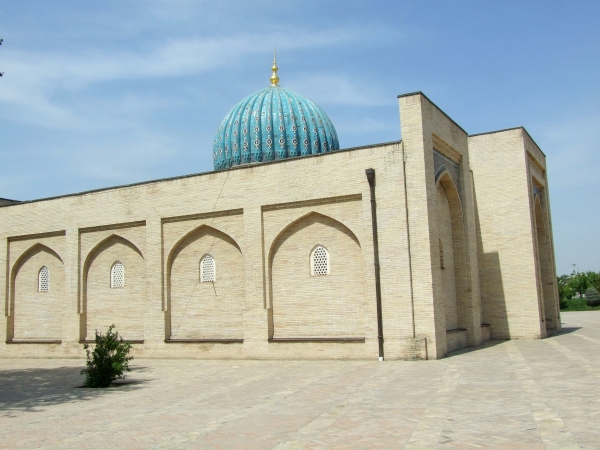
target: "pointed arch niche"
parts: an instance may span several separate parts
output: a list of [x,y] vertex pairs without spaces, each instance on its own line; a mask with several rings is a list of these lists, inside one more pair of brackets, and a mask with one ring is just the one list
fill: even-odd
[[[117,330],[124,339],[132,341],[144,340],[144,323],[146,299],[146,270],[145,261],[141,251],[130,241],[114,233],[100,242],[91,250],[85,260],[83,268],[83,294],[81,328],[81,340],[88,340],[93,339],[95,330],[105,332],[111,324],[115,324]],[[122,265],[127,278],[122,287],[113,288],[113,269],[118,262]]]
[[[443,307],[445,320],[447,344],[447,353],[467,346],[467,333],[473,332],[471,323],[468,318],[470,301],[468,293],[468,279],[462,205],[457,187],[446,170],[438,175],[436,186],[436,212],[438,235],[438,262],[434,265],[438,267],[441,279],[441,285],[437,288],[435,293],[439,301],[436,307]],[[441,263],[443,257],[443,270]]]
[[[18,258],[13,267],[10,280],[10,312],[8,324],[8,341],[15,340],[60,340],[62,333],[62,301],[64,297],[64,266],[63,261],[57,253],[48,246],[38,243],[31,247]],[[44,278],[44,273],[52,275],[44,280],[47,284],[40,285],[40,277]]]
[[[271,318],[272,339],[301,338],[335,338],[364,336],[364,260],[358,239],[350,229],[333,218],[313,212],[288,225],[274,241],[269,254],[269,280],[272,311]],[[318,246],[327,249],[328,263],[328,272],[326,276],[314,276],[311,270],[311,255]]]
[[554,285],[554,272],[552,267],[551,242],[548,231],[540,197],[542,195],[535,195],[534,200],[534,207],[536,247],[539,266],[538,265],[540,292],[540,301],[547,332],[555,331],[558,327],[558,310]]
[[[240,340],[243,336],[243,308],[245,300],[245,271],[243,255],[237,242],[229,235],[208,225],[202,225],[185,235],[174,245],[167,259],[167,288],[166,339],[174,341],[181,340]],[[218,269],[218,273],[211,273],[212,281],[201,280],[201,261],[207,262],[207,258],[212,258],[212,269]]]

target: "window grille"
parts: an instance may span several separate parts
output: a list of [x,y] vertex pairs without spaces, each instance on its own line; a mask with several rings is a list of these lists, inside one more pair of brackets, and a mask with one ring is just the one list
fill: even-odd
[[440,262],[440,267],[441,269],[445,269],[444,260],[444,255],[443,248],[441,240],[439,240],[439,244]]
[[48,292],[49,290],[49,269],[44,266],[40,269],[38,277],[38,288],[39,292]]
[[213,282],[213,284],[216,280],[216,262],[214,258],[209,254],[207,254],[201,259],[200,264],[200,281],[204,283]]
[[117,261],[113,265],[111,269],[111,288],[124,288],[124,268],[123,264]]
[[317,246],[313,251],[311,257],[311,275],[316,276],[324,275],[328,275],[330,270],[329,259],[329,254],[327,250],[322,246]]

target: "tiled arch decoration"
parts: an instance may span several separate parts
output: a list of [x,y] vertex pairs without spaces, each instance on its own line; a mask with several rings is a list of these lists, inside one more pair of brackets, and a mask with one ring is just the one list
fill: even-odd
[[434,149],[433,152],[435,181],[437,181],[440,175],[446,170],[454,183],[459,193],[461,192],[460,185],[460,170],[459,165],[450,159]]
[[540,187],[534,182],[532,182],[532,192],[534,196],[535,197],[542,198],[542,191]]

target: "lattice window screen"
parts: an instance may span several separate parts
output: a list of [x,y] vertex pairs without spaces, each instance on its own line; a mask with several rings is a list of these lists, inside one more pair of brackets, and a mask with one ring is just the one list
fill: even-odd
[[317,246],[312,252],[311,261],[311,275],[316,276],[329,274],[329,253],[325,248],[321,246]]
[[40,269],[38,277],[38,288],[39,292],[48,292],[49,290],[49,269],[45,266]]
[[200,282],[216,282],[216,262],[214,258],[210,255],[205,255],[200,262]]
[[124,268],[123,264],[119,262],[115,262],[111,269],[111,288],[124,288]]

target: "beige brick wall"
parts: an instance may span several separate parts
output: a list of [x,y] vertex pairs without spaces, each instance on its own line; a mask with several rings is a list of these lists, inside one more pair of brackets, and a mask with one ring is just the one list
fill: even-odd
[[446,336],[448,351],[449,352],[455,351],[463,348],[467,346],[467,342],[466,331],[457,329],[447,332]]
[[438,219],[437,192],[433,155],[434,149],[459,163],[460,193],[453,207],[452,222],[455,263],[460,261],[460,267],[455,267],[455,275],[457,306],[457,315],[459,327],[466,329],[466,344],[472,346],[482,343],[481,328],[481,310],[473,192],[470,188],[472,183],[467,134],[443,112],[420,92],[400,98],[401,129],[405,153],[409,219],[414,291],[416,334],[428,336],[428,352],[435,357],[443,357],[449,349],[447,344],[445,306],[448,297],[443,287],[442,272],[439,267],[439,237],[448,226],[448,221]]
[[[83,310],[86,326],[82,333],[87,339],[94,339],[95,331],[105,332],[110,325],[114,324],[120,335],[126,340],[143,340],[146,298],[146,265],[140,250],[129,241],[119,236],[112,236],[100,243],[90,254],[84,263],[83,274]],[[115,262],[120,262],[124,267],[124,288],[111,288],[111,270]]]
[[424,127],[422,104],[422,96],[418,94],[400,98],[400,109],[402,140],[404,153],[406,182],[406,218],[409,230],[410,258],[411,263],[409,268],[412,274],[412,292],[415,335],[427,339],[428,355],[433,358],[443,357],[446,349],[445,334],[445,317],[434,306],[433,286],[434,282],[432,269],[437,255],[437,241],[434,255],[430,249],[432,243],[429,217],[435,214],[436,197],[429,198],[428,184],[434,186],[433,171],[433,160],[426,158],[432,151],[425,141],[424,136],[427,132]]
[[[58,255],[49,248],[42,245],[36,245],[23,255],[15,267],[13,294],[14,334],[14,339],[62,339],[62,315],[61,300],[64,295],[64,266]],[[49,290],[41,293],[38,288],[38,277],[42,266],[49,269]]]
[[[219,358],[377,358],[377,344],[370,206],[365,168],[374,168],[378,175],[380,238],[382,261],[383,294],[386,337],[390,357],[402,357],[409,343],[411,324],[407,281],[406,234],[402,220],[402,168],[398,143],[320,156],[100,191],[17,205],[0,209],[1,237],[5,242],[16,237],[31,246],[41,234],[51,231],[61,233],[62,247],[58,252],[65,262],[65,292],[60,304],[63,322],[62,345],[41,344],[24,346],[1,345],[0,353],[4,357],[27,356],[82,356],[79,339],[92,337],[92,329],[114,323],[127,339],[144,339],[144,344],[134,344],[135,356]],[[363,278],[364,293],[361,304],[351,305],[354,324],[343,330],[358,330],[366,339],[365,343],[269,343],[269,325],[272,320],[267,271],[268,253],[279,233],[300,217],[311,212],[318,212],[352,230],[362,245],[355,244],[357,258],[351,261],[352,281]],[[216,250],[224,253],[216,257],[219,274],[232,273],[231,281],[219,275],[215,287],[225,293],[225,284],[239,283],[230,289],[226,302],[211,306],[196,292],[184,315],[186,291],[198,276],[198,256],[208,244],[201,238],[195,240],[188,234],[204,225],[212,227],[237,242],[236,252],[222,235]],[[164,342],[174,324],[181,326],[172,337],[243,337],[244,344],[173,344]],[[110,267],[117,259],[125,264],[126,286],[123,290],[110,290]],[[11,290],[6,278],[0,281],[7,294],[3,332],[10,338],[11,319],[9,306]],[[169,256],[178,253],[173,259],[174,277],[167,277]],[[3,270],[13,269],[15,259],[0,261]],[[179,289],[174,302],[169,302],[170,288]],[[337,249],[331,256],[336,263],[340,261]],[[341,297],[330,295],[338,304]],[[303,335],[314,333],[308,328]]]
[[[58,232],[29,236],[14,236],[7,242],[7,273],[5,310],[6,314],[6,335],[8,340],[15,339],[60,340],[63,335],[64,290],[65,268],[63,262],[65,238],[64,233]],[[48,267],[50,271],[50,290],[46,292],[38,292],[38,274],[42,266]]]
[[[326,216],[314,213],[304,217],[291,225],[280,234],[272,249],[269,278],[272,289],[273,326],[275,338],[310,336],[314,337],[353,336],[364,337],[364,308],[365,298],[364,291],[365,265],[360,245],[356,236],[346,226]],[[329,254],[330,274],[321,276],[311,276],[310,254],[317,245],[325,247]]]
[[459,328],[457,297],[456,293],[454,241],[453,242],[452,223],[450,205],[442,184],[438,182],[437,189],[437,209],[436,213],[438,222],[438,241],[443,251],[444,261],[444,266],[442,269],[439,264],[437,269],[441,271],[441,284],[440,295],[443,299],[443,304],[446,330],[453,330]]
[[549,238],[549,233],[540,200],[537,196],[534,200],[534,215],[535,229],[536,251],[536,258],[538,262],[538,275],[541,286],[540,291],[541,297],[540,302],[543,306],[543,318],[546,323],[546,327],[547,331],[556,330],[556,325],[560,326],[560,322],[558,318],[559,307],[555,293],[555,284],[556,276],[551,255],[551,250]]
[[[534,220],[536,229],[543,221],[544,238],[540,244],[538,239],[538,249],[537,256],[539,263],[541,290],[543,294],[543,318],[548,332],[556,331],[561,329],[561,324],[555,259],[553,242],[552,225],[549,196],[549,184],[547,176],[545,155],[525,130],[523,136],[525,146],[529,160],[530,188],[537,184],[539,192],[534,195],[538,201],[542,212],[539,220],[534,212]],[[529,197],[532,201],[536,199]]]
[[[0,207],[0,236],[7,253],[0,258],[0,288],[5,294],[5,321],[0,322],[0,331],[10,340],[22,336],[61,339],[61,344],[0,345],[0,357],[82,357],[81,338],[91,338],[95,327],[103,329],[114,322],[125,339],[144,339],[144,344],[134,344],[135,357],[248,358],[298,359],[319,358],[378,358],[376,301],[370,195],[365,169],[375,169],[381,276],[381,296],[386,358],[441,357],[458,345],[478,345],[484,338],[481,331],[482,316],[491,324],[492,336],[500,337],[509,324],[513,336],[539,336],[536,269],[535,235],[525,159],[503,154],[506,145],[493,140],[492,158],[486,159],[488,141],[472,139],[422,94],[400,98],[403,142],[374,146],[109,189],[58,198]],[[39,297],[31,292],[31,279],[40,264],[51,264],[52,281],[61,266],[42,251],[18,261],[35,244],[44,244],[62,259],[64,274],[63,292],[59,295]],[[434,176],[433,149],[453,157],[460,165],[460,191],[452,197],[444,187],[448,203],[440,214],[438,185]],[[439,239],[447,240],[446,259],[454,260],[456,313],[450,310],[445,287],[451,285],[439,267]],[[331,254],[331,274],[325,277],[310,277],[309,255],[315,244],[323,244]],[[214,285],[198,283],[200,257],[210,252],[217,260],[217,280]],[[272,337],[365,337],[364,342],[271,342]],[[554,267],[547,185],[540,206],[548,232],[546,256],[550,267]],[[117,259],[125,265],[125,288],[110,289],[110,268]],[[164,342],[168,339],[241,338],[244,343]],[[466,330],[449,342],[445,330],[456,325]],[[55,315],[51,326],[37,317],[36,308]],[[524,154],[522,141],[509,134],[508,142]],[[492,271],[489,254],[495,254],[502,273]],[[480,272],[485,306],[482,314],[480,298]],[[534,145],[529,153],[536,159],[543,155]],[[483,229],[477,247],[476,218]],[[521,258],[520,250],[529,245],[530,257]],[[494,295],[501,291],[504,308]],[[497,164],[507,164],[498,175]]]
[[[481,264],[480,268],[482,287],[483,321],[490,324],[491,338],[538,338],[546,335],[546,328],[543,319],[543,304],[538,263],[531,173],[529,169],[530,157],[534,157],[541,167],[546,167],[543,153],[531,142],[523,128],[469,137],[469,142],[476,197],[476,209],[479,225],[478,239]],[[534,175],[543,178],[541,170],[536,168]],[[548,270],[555,271],[552,260]]]
[[[231,338],[243,338],[243,318],[245,275],[243,256],[237,243],[228,235],[209,226],[201,226],[178,243],[171,254],[167,269],[168,304],[170,337],[174,339],[204,338],[208,339]],[[214,283],[200,281],[200,259],[208,254],[215,258],[216,278]]]

